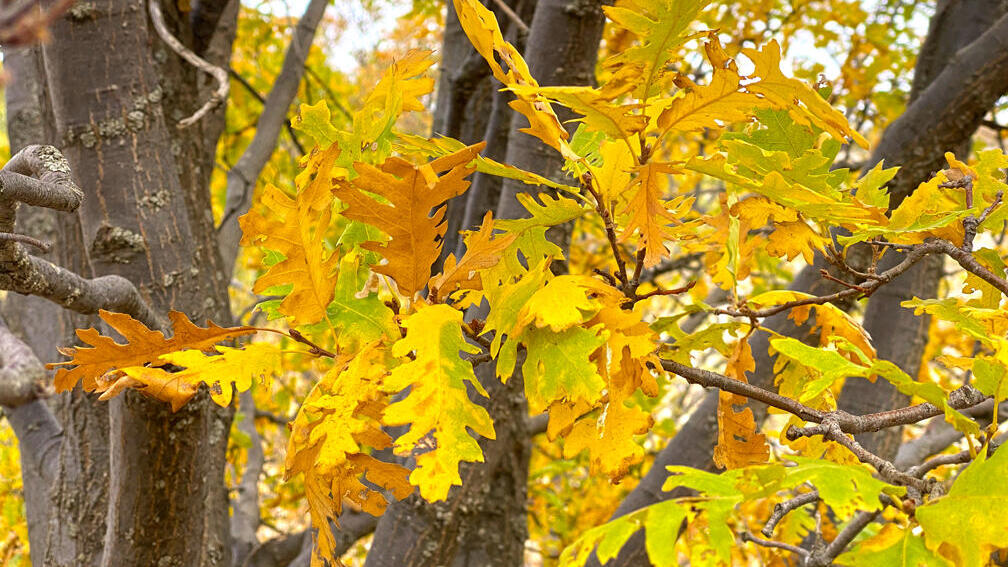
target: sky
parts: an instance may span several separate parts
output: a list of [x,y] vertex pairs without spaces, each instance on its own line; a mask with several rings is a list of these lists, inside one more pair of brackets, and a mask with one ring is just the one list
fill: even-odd
[[[334,66],[345,73],[350,74],[359,66],[355,55],[373,50],[394,28],[396,20],[410,10],[412,2],[385,0],[378,2],[389,7],[372,11],[378,14],[377,18],[363,7],[362,0],[334,0],[327,9],[326,17],[340,17],[346,20],[347,27],[343,34],[328,39],[322,46]],[[300,17],[308,4],[308,0],[244,0],[245,6],[283,17]]]

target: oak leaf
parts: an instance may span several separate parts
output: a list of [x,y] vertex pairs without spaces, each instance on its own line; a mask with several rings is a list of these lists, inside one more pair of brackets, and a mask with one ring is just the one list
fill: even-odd
[[[345,217],[371,225],[379,229],[390,238],[386,243],[370,242],[360,245],[366,249],[381,254],[388,262],[373,268],[375,272],[391,277],[404,295],[412,296],[426,285],[430,277],[430,269],[440,253],[440,241],[445,233],[443,202],[468,190],[469,182],[463,179],[475,170],[470,164],[486,143],[481,143],[418,166],[396,157],[389,158],[379,167],[357,162],[354,167],[359,176],[351,180],[338,180],[333,192],[348,207],[340,213]],[[369,193],[381,197],[384,201],[375,200]]]
[[[768,462],[769,456],[769,446],[764,435],[760,433],[751,408],[745,407],[738,411],[734,407],[746,404],[748,399],[721,390],[717,409],[718,423],[718,443],[714,449],[713,460],[719,467],[731,469]],[[747,383],[746,373],[755,370],[755,364],[747,338],[737,343],[728,361],[726,375],[737,380]]]
[[385,383],[386,389],[391,392],[409,391],[406,397],[389,405],[384,411],[383,422],[389,426],[408,425],[408,430],[395,440],[395,451],[401,455],[415,454],[416,467],[410,475],[410,482],[419,488],[421,496],[430,501],[445,499],[451,486],[461,484],[459,466],[462,461],[483,462],[483,453],[477,441],[468,430],[488,439],[496,438],[493,423],[486,409],[469,399],[468,388],[472,388],[486,397],[486,392],[474,374],[472,364],[461,357],[460,353],[475,353],[479,350],[465,341],[462,335],[462,314],[448,305],[425,306],[402,322],[407,331],[406,336],[393,345],[392,354],[406,361],[392,370]]
[[669,252],[667,241],[676,239],[668,224],[683,224],[678,218],[689,210],[693,200],[680,198],[670,201],[664,199],[668,174],[674,171],[669,164],[650,162],[637,168],[637,177],[630,184],[636,189],[623,212],[630,214],[620,239],[624,241],[636,232],[640,234],[639,247],[646,250],[644,266],[648,268],[656,266]]
[[[339,259],[337,255],[326,251],[324,238],[331,216],[327,207],[320,211],[313,210],[314,202],[306,198],[307,192],[303,190],[294,199],[273,185],[267,185],[260,200],[262,206],[239,218],[243,234],[241,244],[246,246],[258,243],[283,255],[284,259],[271,266],[257,280],[252,290],[257,294],[275,286],[292,285],[291,290],[277,308],[279,312],[290,317],[295,324],[311,324],[322,320],[333,297],[332,281]],[[325,176],[321,170],[318,176]]]
[[162,331],[154,331],[128,315],[101,310],[99,316],[125,339],[127,343],[120,343],[92,328],[75,331],[78,339],[92,347],[72,347],[59,349],[62,354],[71,357],[69,361],[47,365],[51,368],[69,366],[73,368],[58,368],[55,377],[55,387],[58,392],[69,391],[79,382],[86,391],[97,391],[100,387],[99,380],[108,372],[125,368],[165,362],[159,360],[160,356],[185,349],[206,350],[221,342],[238,337],[255,333],[255,328],[246,326],[232,327],[221,327],[211,322],[206,328],[195,325],[182,312],[174,311],[169,312],[169,321],[174,332],[171,338],[166,338]]
[[[267,343],[252,343],[240,348],[214,347],[220,354],[206,355],[203,351],[192,349],[167,353],[159,356],[159,363],[181,367],[176,372],[153,366],[132,366],[119,369],[124,376],[108,386],[100,398],[104,400],[111,398],[121,390],[120,381],[146,395],[170,403],[173,411],[177,411],[196,394],[201,383],[208,384],[211,398],[219,405],[225,407],[231,403],[233,393],[232,382],[236,391],[246,391],[251,387],[254,380],[267,378],[280,372],[281,357],[279,349],[274,345]],[[103,385],[107,382],[102,379],[98,382]]]
[[813,88],[801,81],[787,77],[780,70],[781,56],[780,45],[773,39],[760,50],[746,48],[742,51],[755,65],[754,76],[759,77],[760,81],[748,84],[746,88],[751,92],[761,95],[777,108],[786,109],[797,124],[814,124],[828,132],[839,141],[844,142],[849,138],[864,148],[868,147],[867,140],[859,133],[850,127],[845,116],[826,102]]
[[492,213],[488,211],[479,230],[470,232],[464,241],[466,250],[461,259],[457,261],[454,254],[449,255],[444,264],[444,271],[430,280],[428,284],[431,298],[436,298],[440,293],[443,298],[452,292],[462,289],[479,290],[483,289],[482,281],[478,273],[494,266],[500,261],[506,250],[518,236],[514,234],[499,235],[493,238],[494,227]]
[[478,53],[486,60],[495,78],[508,87],[533,87],[528,92],[517,93],[517,98],[508,105],[529,120],[530,126],[518,130],[536,137],[559,152],[567,159],[577,160],[579,156],[572,151],[568,143],[569,135],[563,127],[546,98],[536,92],[539,86],[518,50],[510,43],[506,41],[492,12],[475,0],[454,0],[454,6],[463,29]]

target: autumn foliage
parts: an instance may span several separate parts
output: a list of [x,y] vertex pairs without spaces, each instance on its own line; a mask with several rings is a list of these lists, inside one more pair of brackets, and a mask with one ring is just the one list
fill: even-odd
[[[529,412],[549,414],[546,437],[563,458],[583,457],[593,473],[617,482],[646,458],[642,435],[652,432],[656,403],[678,379],[721,388],[715,461],[722,473],[672,466],[667,487],[693,491],[584,531],[559,556],[560,565],[582,565],[593,551],[604,563],[642,526],[654,565],[733,565],[770,553],[739,547],[738,533],[757,533],[774,505],[816,490],[824,520],[840,525],[858,514],[884,511],[889,524],[868,534],[837,561],[842,564],[984,565],[991,551],[1008,545],[1004,499],[1008,460],[1005,450],[988,454],[991,433],[949,400],[961,383],[911,375],[877,356],[873,339],[835,300],[864,298],[900,274],[878,264],[884,256],[904,254],[909,265],[928,255],[943,255],[965,276],[940,299],[910,299],[903,305],[955,326],[978,344],[974,352],[942,357],[948,366],[973,372],[972,387],[999,402],[1008,398],[1004,263],[981,236],[1008,218],[1008,207],[1000,206],[1008,155],[987,149],[969,166],[949,153],[948,166],[891,210],[886,185],[897,171],[880,164],[862,176],[833,166],[842,146],[869,144],[810,84],[783,74],[778,43],[737,50],[694,23],[707,2],[622,0],[604,10],[615,27],[634,39],[601,63],[599,87],[540,86],[487,9],[474,0],[453,1],[464,30],[529,124],[523,130],[563,156],[569,176],[556,181],[479,156],[484,145],[400,133],[395,126],[402,114],[421,111],[433,86],[431,53],[415,51],[394,62],[353,115],[351,130],[334,127],[326,102],[303,106],[294,128],[315,141],[293,188],[268,185],[241,223],[244,245],[265,250],[255,292],[281,297],[261,306],[289,337],[281,344],[254,327],[200,327],[174,313],[171,339],[119,313],[101,316],[127,343],[88,330],[77,333],[90,347],[71,348],[55,382],[62,391],[79,384],[108,398],[130,387],[180,407],[206,382],[215,402],[229,404],[233,388],[241,391],[279,371],[284,356],[310,357],[316,381],[291,426],[285,474],[301,479],[317,536],[316,560],[333,556],[329,526],[347,505],[380,515],[388,501],[416,493],[428,502],[450,498],[464,468],[485,458],[479,442],[496,438],[478,365],[493,365],[494,380],[522,380]],[[972,464],[949,487],[941,475],[893,471],[852,447],[853,422],[836,413],[837,395],[845,380],[885,380],[920,402],[928,402],[969,439]],[[498,219],[488,212],[479,227],[465,233],[465,252],[431,273],[443,250],[445,203],[466,193],[474,171],[527,183],[524,218]],[[846,268],[854,280],[830,298],[754,285],[754,271],[785,262],[811,262],[818,255]],[[765,317],[781,312],[817,331],[816,345],[781,335],[769,339],[777,360],[774,392],[745,384],[755,365],[749,339]],[[705,282],[647,279],[661,265],[692,254],[702,258]],[[575,245],[598,251],[591,262],[557,246],[547,231],[573,225]],[[701,180],[719,182],[725,192],[700,208],[693,190]],[[697,78],[672,71],[685,56],[703,57],[708,72]],[[810,528],[796,518],[773,537],[797,546]],[[751,397],[773,406],[771,425],[763,426],[747,403]],[[848,266],[845,253],[855,247],[870,249],[868,266]],[[553,107],[562,105],[580,116],[571,137]],[[707,322],[684,332],[685,316],[706,312]],[[704,303],[714,285],[723,291],[719,306]],[[255,340],[235,346],[231,340],[257,333]],[[702,353],[712,372],[694,369]],[[970,519],[984,506],[983,526]]]

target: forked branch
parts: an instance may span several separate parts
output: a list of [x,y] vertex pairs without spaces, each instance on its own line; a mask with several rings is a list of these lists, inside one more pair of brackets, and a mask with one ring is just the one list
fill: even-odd
[[76,211],[83,199],[83,193],[72,180],[69,164],[58,150],[51,146],[32,145],[18,152],[0,171],[0,233],[8,235],[0,239],[0,289],[28,295],[40,296],[71,310],[85,314],[93,314],[103,309],[127,314],[153,328],[162,328],[165,324],[164,318],[151,309],[133,284],[124,278],[114,275],[88,279],[43,259],[30,255],[23,246],[25,239],[13,233],[18,203],[44,207],[65,212]]

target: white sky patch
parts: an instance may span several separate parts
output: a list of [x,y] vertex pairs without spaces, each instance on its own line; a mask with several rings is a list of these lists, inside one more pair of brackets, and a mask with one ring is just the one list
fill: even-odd
[[[324,22],[315,39],[315,43],[325,52],[330,63],[334,68],[347,74],[351,74],[360,66],[359,59],[379,46],[395,27],[397,19],[409,12],[413,3],[391,0],[379,0],[373,3],[383,6],[370,11],[365,8],[361,0],[337,0],[327,8],[326,19],[340,18],[346,22],[346,28],[335,33],[331,27],[327,30]],[[254,1],[244,0],[246,7],[277,17],[287,17],[300,18],[307,6],[309,0],[274,0]]]

